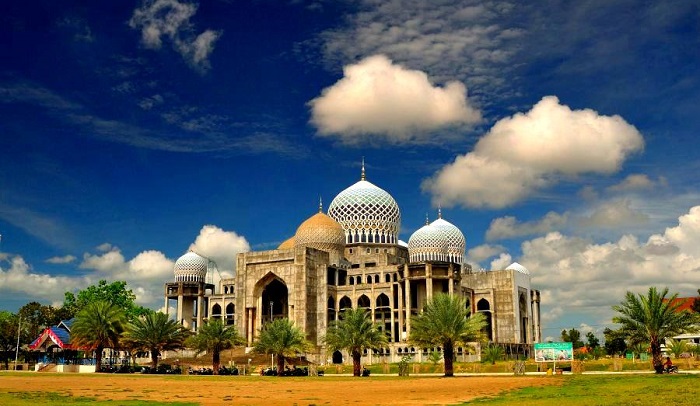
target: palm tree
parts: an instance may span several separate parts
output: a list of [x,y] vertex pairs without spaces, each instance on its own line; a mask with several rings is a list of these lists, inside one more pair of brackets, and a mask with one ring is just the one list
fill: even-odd
[[491,362],[491,365],[495,365],[496,361],[503,359],[505,353],[503,347],[500,346],[494,343],[490,343],[488,346],[484,347],[482,353],[482,359],[487,362]]
[[692,327],[697,321],[697,314],[678,310],[682,303],[675,301],[677,293],[667,299],[668,287],[659,293],[655,287],[650,287],[646,296],[641,294],[636,295],[628,291],[624,301],[612,307],[619,315],[613,318],[613,322],[622,325],[622,331],[626,333],[632,343],[644,342],[649,343],[654,367],[658,374],[663,370],[661,347],[666,338],[681,334],[696,329]]
[[85,349],[89,351],[95,351],[96,357],[96,371],[100,372],[102,363],[102,353],[105,348],[116,348],[119,343],[120,337],[124,330],[124,326],[126,322],[126,316],[123,309],[105,301],[98,301],[87,304],[76,316],[76,319],[71,328],[71,344],[76,347]]
[[243,340],[234,326],[226,326],[221,319],[212,319],[202,325],[199,329],[196,335],[190,337],[184,344],[189,348],[193,348],[198,354],[202,352],[211,352],[213,361],[212,368],[214,375],[217,375],[220,367],[220,355],[221,351],[228,349],[238,344],[242,344]]
[[483,315],[478,313],[471,316],[463,298],[440,293],[436,295],[425,306],[421,314],[412,318],[409,341],[425,347],[436,346],[441,346],[444,352],[445,372],[444,376],[449,377],[454,375],[453,369],[454,347],[458,344],[464,344],[481,338],[481,331],[486,325]]
[[190,334],[186,329],[173,320],[169,320],[167,315],[161,312],[153,312],[134,320],[130,323],[126,333],[126,338],[145,349],[149,350],[151,355],[151,368],[156,369],[158,362],[158,357],[163,351],[176,350],[183,348],[184,343]]
[[680,358],[682,353],[688,352],[689,348],[687,341],[681,340],[669,339],[666,343],[666,347],[669,352],[674,355],[674,358]]
[[254,343],[254,352],[275,355],[277,358],[277,371],[278,377],[282,373],[286,357],[292,357],[309,349],[311,345],[306,339],[302,330],[294,326],[293,322],[286,318],[276,319],[266,324],[261,331],[257,341]]
[[387,336],[372,322],[366,309],[357,308],[353,309],[349,308],[344,310],[339,320],[332,323],[328,330],[324,340],[329,347],[330,351],[343,350],[347,350],[351,355],[353,362],[353,376],[360,376],[361,356],[364,350],[380,348],[387,344]]

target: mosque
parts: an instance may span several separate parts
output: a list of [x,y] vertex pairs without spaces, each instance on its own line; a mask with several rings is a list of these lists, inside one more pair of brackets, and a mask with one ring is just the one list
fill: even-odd
[[[299,225],[295,234],[273,250],[238,253],[235,277],[212,283],[212,261],[191,251],[179,258],[174,265],[175,282],[165,283],[165,309],[176,308],[176,319],[184,326],[194,331],[210,318],[220,318],[230,325],[235,325],[250,347],[265,324],[276,318],[288,318],[304,331],[316,350],[306,355],[307,359],[320,363],[341,363],[349,358],[341,352],[328,353],[322,340],[330,323],[337,320],[346,308],[365,308],[388,337],[388,347],[365,353],[363,362],[396,362],[406,355],[412,355],[417,362],[426,359],[429,353],[440,349],[416,348],[410,344],[411,320],[436,293],[463,296],[470,313],[484,313],[487,321],[485,334],[490,342],[501,344],[511,351],[529,355],[532,344],[541,340],[540,313],[540,291],[531,288],[530,271],[515,262],[505,269],[492,271],[474,270],[464,260],[466,241],[463,233],[441,215],[414,232],[406,243],[398,239],[401,220],[399,205],[390,194],[367,180],[363,163],[360,180],[336,195],[325,214],[320,203],[318,212]],[[456,348],[457,360],[478,360],[479,349],[477,344],[472,348]]]

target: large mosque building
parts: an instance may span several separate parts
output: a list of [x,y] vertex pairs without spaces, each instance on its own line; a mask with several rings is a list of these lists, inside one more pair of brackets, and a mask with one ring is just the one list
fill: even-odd
[[[415,348],[407,341],[411,331],[411,316],[418,314],[426,302],[439,293],[462,296],[471,313],[482,312],[487,320],[486,335],[491,342],[506,344],[526,354],[532,343],[540,341],[540,292],[531,288],[529,271],[517,263],[496,271],[473,270],[464,260],[466,241],[463,233],[439,213],[436,220],[427,223],[412,234],[407,244],[398,238],[401,220],[399,205],[390,194],[367,180],[363,164],[361,179],[338,194],[324,213],[320,203],[318,212],[299,225],[296,233],[276,249],[238,254],[235,277],[221,280],[216,286],[211,281],[211,260],[190,251],[175,261],[175,282],[165,283],[165,309],[176,303],[176,317],[184,327],[194,330],[209,318],[220,318],[235,326],[251,347],[263,325],[277,318],[289,318],[304,331],[316,349],[306,357],[320,363],[330,362],[339,363],[344,360],[342,352],[327,353],[323,338],[330,323],[339,318],[343,310],[349,308],[365,308],[390,340],[387,348],[365,354],[367,363],[376,360],[396,362],[406,355],[413,355],[420,360],[436,349]],[[470,359],[469,348],[456,348],[457,359]]]

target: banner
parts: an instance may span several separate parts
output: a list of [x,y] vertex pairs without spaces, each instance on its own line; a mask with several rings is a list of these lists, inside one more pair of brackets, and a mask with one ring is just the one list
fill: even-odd
[[569,361],[573,360],[573,347],[571,342],[552,342],[548,343],[534,343],[535,355],[535,362],[546,362]]

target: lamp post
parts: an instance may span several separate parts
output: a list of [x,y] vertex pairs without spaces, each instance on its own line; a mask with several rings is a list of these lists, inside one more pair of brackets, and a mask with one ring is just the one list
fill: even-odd
[[[274,302],[272,301],[270,301],[270,322],[272,322],[273,318],[273,310]],[[274,354],[271,354],[271,368],[274,368]]]
[[15,362],[15,370],[17,370],[18,355],[20,339],[21,327],[21,315],[20,313],[19,318],[18,326],[17,339],[16,353]]

